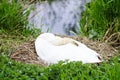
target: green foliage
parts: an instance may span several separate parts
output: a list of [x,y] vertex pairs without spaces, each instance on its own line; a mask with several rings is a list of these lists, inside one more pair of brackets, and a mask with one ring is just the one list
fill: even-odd
[[120,68],[120,64],[118,60],[118,57],[111,59],[110,62],[104,62],[98,65],[96,64],[86,64],[82,65],[81,62],[73,62],[65,64],[66,63],[60,62],[57,64],[46,67],[43,67],[35,65],[25,64],[18,62],[16,62],[10,59],[5,55],[0,55],[0,79],[5,80],[23,80],[119,80]]
[[15,80],[31,80],[36,78],[37,80],[37,77],[40,77],[42,70],[43,69],[37,66],[31,65],[24,65],[23,63],[15,62],[9,59],[6,55],[2,55],[2,57],[0,54],[0,62],[1,60],[0,65],[0,79],[3,80],[12,80],[10,79]]
[[[30,28],[28,24],[28,16],[32,8],[31,9],[26,11],[25,13],[24,10],[19,1],[18,3],[16,0],[9,0],[11,1],[7,0],[1,0],[0,3],[0,32],[1,34],[4,33],[8,35],[10,34],[18,36],[18,35],[22,35],[27,36],[27,37],[31,35],[35,36],[38,35],[38,32],[40,35],[41,29],[37,29],[33,27],[34,28]],[[26,27],[27,26],[29,27]]]
[[26,23],[27,23],[27,19],[25,15],[23,13],[23,9],[21,5],[18,3],[14,1],[16,0],[10,0],[13,2],[11,2],[8,0],[1,0],[0,7],[0,28],[10,32],[14,31],[12,32],[17,31],[22,31],[23,30]]
[[119,10],[120,6],[120,0],[92,0],[92,2],[88,4],[87,5],[86,11],[83,14],[83,16],[80,22],[80,32],[81,34],[86,36],[90,38],[97,39],[99,39],[103,37],[109,28],[113,29],[112,30],[110,33],[109,31],[110,35],[116,32],[119,32],[120,30],[120,8]]

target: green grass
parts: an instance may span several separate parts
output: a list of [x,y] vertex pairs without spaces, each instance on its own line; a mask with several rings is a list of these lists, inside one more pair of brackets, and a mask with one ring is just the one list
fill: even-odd
[[7,55],[1,55],[0,58],[0,79],[3,80],[21,80],[120,80],[119,76],[120,72],[120,64],[117,57],[112,59],[108,62],[104,62],[98,65],[96,64],[86,64],[82,65],[81,62],[73,62],[65,64],[62,63],[64,62],[59,62],[58,64],[52,65],[48,67],[43,67],[35,65],[27,64],[22,63],[13,61],[14,60],[9,59]]
[[80,34],[81,34],[90,38],[95,39],[99,39],[103,38],[108,30],[109,30],[109,35],[106,36],[108,37],[115,33],[120,32],[120,8],[119,10],[120,6],[120,0],[92,0],[92,2],[88,4],[87,5],[86,11],[83,14],[83,16],[80,22]]
[[0,28],[3,29],[8,32],[8,31],[12,33],[13,32],[14,34],[14,31],[18,31],[16,32],[20,31],[19,32],[23,30],[24,28],[24,26],[27,22],[27,15],[26,17],[23,13],[23,9],[21,5],[18,3],[14,1],[16,0],[12,0],[11,4],[8,0],[1,0],[0,7]]
[[8,34],[14,35],[18,35],[16,36],[20,35],[29,36],[30,34],[35,36],[36,33],[41,32],[41,30],[37,29],[33,27],[34,28],[30,28],[28,24],[28,16],[30,12],[30,10],[29,10],[25,12],[24,13],[24,9],[20,3],[20,2],[15,1],[17,0],[11,0],[12,2],[7,1],[9,0],[1,0],[0,3],[0,33],[4,33],[10,35]]
[[27,25],[28,23],[27,18],[29,14],[30,11],[25,11],[27,12],[23,14],[24,9],[23,8],[19,2],[16,2],[16,0],[12,0],[11,4],[8,0],[0,0],[0,53],[5,52],[11,52],[11,50],[19,45],[24,43],[25,42],[30,41],[28,40],[36,38],[41,32],[41,29],[31,28],[28,26]]

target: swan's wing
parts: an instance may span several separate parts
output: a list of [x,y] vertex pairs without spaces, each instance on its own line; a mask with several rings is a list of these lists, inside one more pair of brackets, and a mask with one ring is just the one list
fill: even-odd
[[52,44],[45,40],[40,38],[37,38],[35,42],[35,49],[37,53],[37,55],[43,60],[47,60],[50,56],[51,58],[51,52],[54,48],[54,46]]
[[100,58],[99,60],[100,56],[97,52],[96,52],[93,50],[89,48],[85,45],[84,44],[72,39],[68,38],[63,38],[63,41],[62,39],[60,43],[63,44],[55,47],[56,49],[55,48],[56,51],[52,53],[55,53],[57,51],[57,54],[53,54],[55,55],[58,60],[62,60],[69,59],[71,61],[82,61],[84,63],[92,63],[101,62]]

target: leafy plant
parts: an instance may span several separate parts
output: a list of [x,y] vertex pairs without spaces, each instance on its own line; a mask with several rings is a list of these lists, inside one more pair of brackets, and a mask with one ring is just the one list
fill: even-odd
[[81,64],[81,62],[72,62],[68,63],[60,62],[57,64],[46,67],[37,66],[37,65],[26,64],[18,62],[12,61],[14,60],[9,59],[7,55],[2,54],[1,56],[0,54],[0,79],[8,80],[12,79],[13,80],[24,80],[22,79],[29,80],[60,80],[119,80],[120,69],[119,68],[120,64],[118,59],[120,59],[117,57],[113,58],[108,62],[104,62],[98,65],[96,64]]

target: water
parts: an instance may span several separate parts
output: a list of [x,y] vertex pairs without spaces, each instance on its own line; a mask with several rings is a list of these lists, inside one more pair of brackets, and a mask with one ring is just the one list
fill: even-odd
[[58,34],[67,35],[73,35],[73,32],[78,33],[79,31],[79,21],[81,17],[81,12],[85,10],[85,4],[88,2],[90,2],[90,0],[56,0],[51,3],[45,2],[40,4],[38,3],[34,5],[35,10],[34,8],[33,12],[32,10],[29,16],[29,23],[38,28],[41,28],[42,30],[42,32],[49,32]]

